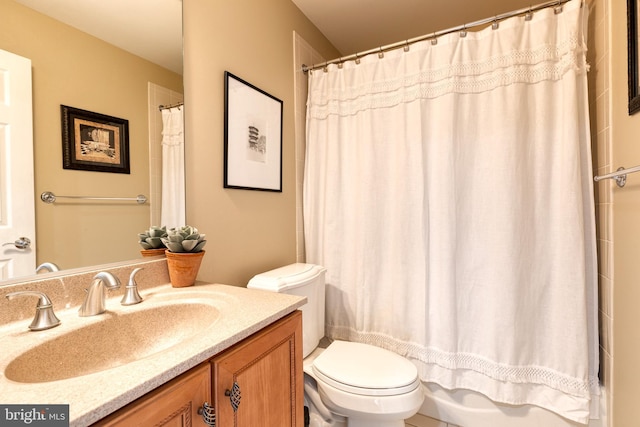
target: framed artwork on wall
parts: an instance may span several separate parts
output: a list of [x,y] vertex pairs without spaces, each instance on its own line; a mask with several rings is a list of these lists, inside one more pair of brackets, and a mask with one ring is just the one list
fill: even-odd
[[224,160],[224,188],[282,192],[282,130],[283,102],[264,91],[225,70]]
[[61,104],[62,143],[63,155],[63,168],[79,170],[130,174],[129,153],[129,139],[128,120],[114,117],[67,106]]

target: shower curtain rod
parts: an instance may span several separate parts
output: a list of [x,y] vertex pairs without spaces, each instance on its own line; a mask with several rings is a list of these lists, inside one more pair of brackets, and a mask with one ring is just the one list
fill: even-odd
[[516,16],[524,15],[526,20],[530,20],[534,12],[550,7],[555,7],[555,14],[562,13],[562,5],[571,0],[554,0],[503,14],[440,31],[435,32],[431,34],[418,37],[353,54],[310,66],[302,65],[302,70],[304,73],[322,68],[325,72],[327,66],[333,64],[337,64],[340,68],[345,61],[354,60],[358,63],[361,57],[376,53],[382,58],[385,52],[401,48],[408,52],[410,45],[419,42],[426,40],[431,40],[432,44],[437,44],[437,38],[455,32],[460,32],[461,37],[465,37],[469,28],[483,26],[491,23],[494,29],[497,29],[500,21]]
[[160,111],[167,109],[170,109],[176,107],[180,107],[184,105],[184,102],[178,102],[178,103],[166,105],[160,105],[159,108]]

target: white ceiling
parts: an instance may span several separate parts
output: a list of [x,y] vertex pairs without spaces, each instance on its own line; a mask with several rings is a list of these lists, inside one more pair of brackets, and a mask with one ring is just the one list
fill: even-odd
[[[291,0],[295,5],[308,17],[344,56],[417,37],[530,6],[532,0]],[[18,2],[176,72],[182,73],[182,0],[15,0]]]

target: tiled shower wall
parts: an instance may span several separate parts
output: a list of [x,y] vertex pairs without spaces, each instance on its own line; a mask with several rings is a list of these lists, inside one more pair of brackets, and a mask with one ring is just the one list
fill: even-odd
[[[588,60],[590,67],[588,76],[593,165],[595,174],[602,175],[613,171],[612,160],[611,134],[610,79],[611,72],[610,49],[610,0],[586,0],[589,11],[588,40]],[[608,413],[604,425],[611,426],[612,391],[613,346],[612,337],[613,307],[612,303],[613,283],[613,199],[612,180],[604,180],[596,184],[595,193],[597,228],[599,287],[600,356],[600,377],[606,391],[606,407]]]

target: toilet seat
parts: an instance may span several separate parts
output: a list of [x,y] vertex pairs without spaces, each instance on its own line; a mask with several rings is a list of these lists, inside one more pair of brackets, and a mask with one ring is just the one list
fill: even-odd
[[350,393],[367,396],[392,396],[409,393],[420,386],[420,381],[417,374],[417,368],[408,360],[387,350],[374,346],[366,344],[342,341],[334,341],[313,361],[312,370],[317,379],[326,383],[339,390]]

